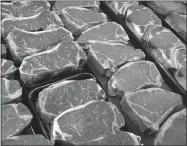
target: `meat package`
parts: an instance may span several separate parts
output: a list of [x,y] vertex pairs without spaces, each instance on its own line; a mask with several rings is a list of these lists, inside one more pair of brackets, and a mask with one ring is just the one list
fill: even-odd
[[47,1],[43,0],[37,1],[1,1],[1,98],[2,126],[1,145],[49,145],[53,146],[68,145],[122,145],[126,146],[133,145],[186,145],[186,107],[187,103],[186,84],[186,1],[177,2],[135,1]]

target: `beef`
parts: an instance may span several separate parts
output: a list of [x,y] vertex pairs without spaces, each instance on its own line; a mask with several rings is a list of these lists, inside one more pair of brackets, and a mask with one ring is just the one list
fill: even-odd
[[13,62],[9,60],[3,59],[1,59],[1,78],[13,79],[16,71],[17,71],[17,68],[15,67]]
[[143,38],[142,37],[142,42],[145,48],[149,49],[160,62],[166,69],[178,69],[178,62],[177,58],[178,54],[181,50],[186,50],[185,46],[184,45],[169,29],[159,26],[152,26],[154,27],[150,27]]
[[127,10],[126,15],[125,21],[127,25],[128,28],[133,32],[136,37],[140,40],[146,31],[148,27],[154,25],[158,25],[162,26],[161,20],[153,13],[151,9],[142,5],[134,5]]
[[87,42],[104,41],[113,42],[117,42],[125,44],[127,44],[127,42],[129,39],[129,38],[122,26],[114,22],[105,22],[105,23],[92,27],[83,32],[80,37],[76,40],[78,43],[83,45],[87,43]]
[[49,49],[56,44],[61,42],[64,41],[73,41],[74,37],[73,39],[72,33],[65,29],[66,28],[59,27],[61,28],[56,28],[48,30],[36,32],[30,32],[20,29],[15,28],[8,34],[7,39],[6,39],[9,46],[9,49],[13,59],[16,62],[21,63],[23,59],[27,56],[29,56],[45,50]]
[[99,100],[94,100],[82,105],[69,109],[62,113],[54,119],[51,132],[51,139],[53,140],[57,139],[61,139],[71,143],[73,144],[77,144],[96,139],[100,139],[109,135],[115,134],[120,131],[120,127],[124,126],[125,124],[124,118],[115,105],[109,102],[107,102]]
[[2,13],[5,17],[2,18],[6,18],[23,17],[29,17],[38,13],[44,10],[50,10],[50,4],[46,1],[14,1],[10,3],[1,3],[1,7]]
[[15,101],[19,101],[22,94],[22,88],[20,86],[19,82],[16,80],[8,80],[5,78],[1,78],[1,104],[5,104],[14,102]]
[[160,130],[157,134],[154,141],[154,145],[185,145],[187,144],[186,141],[186,109],[184,109],[180,111],[176,113],[175,113],[169,118],[166,121],[162,126]]
[[14,136],[10,137],[3,141],[2,140],[2,145],[20,145],[18,146],[25,145],[52,145],[50,146],[54,145],[54,142],[51,141],[47,139],[43,136],[38,134],[34,135],[26,135]]
[[60,74],[68,71],[69,73],[79,71],[82,69],[85,64],[87,59],[86,55],[80,46],[75,42],[61,42],[52,48],[52,49],[45,51],[29,56],[25,57],[19,69],[20,73],[21,80],[25,83],[24,84],[30,85],[34,85],[42,81],[47,78],[49,80],[53,78],[53,77],[57,77]]
[[18,134],[24,130],[30,123],[33,117],[27,107],[21,103],[17,103],[19,104],[11,104],[3,105],[1,106],[2,114],[1,121],[2,119],[2,137],[1,135],[2,140],[3,140],[10,137]]
[[6,58],[7,52],[7,50],[4,44],[1,44],[1,58]]
[[78,105],[81,105],[93,100],[107,99],[106,98],[104,91],[96,82],[95,80],[90,79],[88,80],[80,80],[76,81],[74,80],[68,81],[64,81],[54,84],[53,84],[39,93],[38,102],[37,104],[38,110],[43,121],[47,124],[49,124],[56,117],[63,112],[70,108],[72,108]]
[[125,146],[134,145],[141,145],[141,138],[138,136],[132,133],[128,132],[120,131],[119,133],[107,136],[108,137],[103,137],[103,138],[90,141],[88,141],[80,144],[83,145],[127,145]]
[[174,112],[174,109],[182,105],[182,100],[181,96],[175,93],[158,88],[147,88],[149,89],[144,89],[131,93],[127,94],[122,98],[121,103],[120,103],[123,110],[131,121],[138,126],[141,132],[145,132],[152,133],[157,132],[159,131],[159,127],[162,123],[163,121],[167,119],[172,112]]
[[95,66],[96,70],[102,75],[104,75],[108,77],[111,77],[112,74],[123,65],[128,62],[135,61],[137,61],[145,58],[145,56],[143,52],[139,49],[135,49],[134,47],[129,44],[130,45],[126,45],[119,43],[100,42],[95,41],[97,42],[87,45],[86,48],[87,54],[89,63],[93,66]]
[[89,9],[76,7],[70,6],[69,7],[63,8],[61,11],[61,15],[60,15],[65,28],[66,28],[74,34],[72,35],[77,35],[81,34],[81,33],[89,28],[107,21],[107,16],[103,13],[101,13],[95,12]]
[[11,18],[7,18],[3,20],[2,21],[2,33],[4,38],[6,38],[6,37],[10,31],[14,28],[22,29],[25,30],[29,31],[46,30],[61,27],[63,27],[63,24],[59,16],[54,12],[47,10],[41,12],[29,17],[17,17],[13,19]]
[[68,7],[69,6],[73,6],[85,8],[91,9],[97,11],[99,10],[99,2],[97,1],[56,1],[52,8],[53,10],[54,11],[58,13],[60,13],[60,11],[64,8]]
[[187,34],[186,36],[187,32],[186,27],[187,17],[186,15],[182,15],[175,12],[174,12],[172,13],[171,13],[167,16],[165,20],[178,34],[186,41],[187,41]]
[[109,95],[121,98],[125,92],[125,94],[127,93],[136,91],[144,88],[153,87],[160,87],[163,80],[162,77],[159,72],[154,63],[153,63],[149,61],[139,61],[137,62],[131,62],[126,64],[119,69],[110,79],[108,83],[108,89]]
[[175,77],[178,81],[184,88],[185,90],[186,88],[186,79],[187,81],[186,70],[187,70],[186,67],[186,50],[180,50],[178,53],[177,57],[178,63],[178,69],[175,73]]
[[156,14],[157,14],[163,17],[163,18],[167,16],[168,14],[172,12],[177,12],[175,13],[186,15],[186,9],[185,5],[184,5],[179,1],[156,1],[152,2],[154,1],[149,1],[148,3],[147,1],[148,6],[152,8]]

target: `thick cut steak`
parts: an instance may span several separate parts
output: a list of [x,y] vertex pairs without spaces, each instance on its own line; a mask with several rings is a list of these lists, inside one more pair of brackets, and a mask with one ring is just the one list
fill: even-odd
[[132,133],[128,132],[120,131],[119,133],[111,135],[98,139],[81,143],[81,145],[127,145],[125,146],[134,145],[141,145],[141,138],[138,136]]
[[22,29],[28,31],[46,30],[55,28],[62,27],[64,26],[59,16],[54,12],[47,10],[45,10],[35,15],[28,17],[17,17],[13,19],[11,18],[7,18],[2,20],[2,33],[4,38],[6,38],[6,37],[10,31],[14,28]]
[[81,33],[89,28],[107,21],[107,16],[103,13],[96,12],[89,9],[77,7],[70,6],[63,9],[62,8],[61,15],[62,21],[64,25],[64,27],[73,33],[73,35],[77,35],[81,34]]
[[174,12],[170,14],[166,17],[165,21],[179,34],[186,42],[187,40],[187,34],[186,36],[187,32],[186,28],[187,16],[185,15],[179,14],[175,12]]
[[53,140],[57,139],[61,139],[69,142],[74,144],[78,144],[83,142],[102,138],[112,134],[115,134],[121,130],[119,129],[125,125],[125,123],[124,118],[115,105],[110,102],[107,102],[99,100],[94,100],[82,105],[69,109],[62,113],[54,119],[51,132],[51,139]]
[[22,88],[20,86],[19,82],[16,80],[7,80],[6,78],[2,78],[1,81],[1,104],[5,104],[20,100],[20,98],[22,94]]
[[15,67],[13,62],[9,60],[3,59],[1,59],[1,78],[4,78],[2,77],[9,79],[13,79],[14,77],[14,75],[17,70],[17,68]]
[[46,50],[49,49],[56,44],[59,43],[63,41],[73,41],[74,37],[73,39],[72,33],[65,29],[66,28],[60,27],[62,28],[56,28],[48,30],[36,32],[30,32],[20,29],[15,28],[9,33],[6,39],[9,46],[9,49],[11,54],[14,61],[17,62],[21,63],[23,59],[27,56],[29,56]]
[[142,39],[143,45],[153,53],[154,55],[166,69],[172,68],[173,69],[179,69],[177,57],[178,55],[181,50],[186,50],[185,46],[184,45],[169,29],[159,26],[155,26],[157,25],[150,27],[143,38]]
[[125,20],[128,28],[134,33],[136,37],[140,40],[146,31],[148,27],[154,25],[158,25],[162,26],[161,20],[154,14],[152,10],[147,7],[146,7],[142,5],[134,5],[128,9],[126,13],[126,17]]
[[49,80],[58,75],[67,71],[71,72],[72,71],[79,71],[82,69],[85,64],[87,59],[86,55],[83,50],[78,44],[79,43],[72,41],[74,42],[63,42],[56,45],[56,46],[49,50],[45,51],[29,56],[25,57],[19,69],[20,73],[21,80],[26,84],[33,85],[38,83],[44,79],[48,79]]
[[171,115],[175,108],[179,107],[182,103],[182,99],[180,95],[164,90],[160,88],[147,88],[149,89],[144,89],[131,93],[125,95],[122,99],[120,104],[124,112],[126,113],[130,120],[136,124],[142,132],[144,132],[150,130],[150,132],[158,132],[160,124],[165,120]]
[[152,2],[154,1],[148,1],[150,2],[146,2],[150,8],[151,7],[154,11],[155,13],[163,17],[166,17],[169,13],[173,12],[177,12],[175,13],[186,15],[186,6],[184,5],[179,1],[156,1]]
[[7,50],[4,44],[1,44],[1,58],[6,58],[7,52]]
[[187,144],[186,141],[186,109],[184,109],[180,111],[176,113],[175,113],[169,118],[164,123],[161,128],[160,130],[157,134],[154,141],[154,145],[185,145]]
[[99,2],[97,1],[56,1],[52,8],[53,10],[54,11],[58,13],[60,13],[60,11],[64,8],[68,7],[69,6],[73,6],[85,8],[91,9],[96,11],[99,10]]
[[91,80],[82,80],[74,81],[76,80],[68,81],[64,81],[52,85],[40,92],[39,95],[37,106],[41,117],[46,124],[50,124],[51,123],[53,119],[66,110],[70,108],[72,108],[78,105],[81,105],[93,100],[105,99],[106,97],[103,90],[102,89],[99,84],[97,84],[95,80],[89,79]]
[[19,104],[11,104],[3,105],[1,106],[2,114],[2,133],[2,140],[20,133],[22,131],[29,125],[33,117],[27,107],[21,103],[17,103]]
[[87,42],[104,41],[113,42],[117,42],[125,44],[127,44],[127,42],[129,39],[129,38],[122,26],[114,22],[105,22],[105,23],[92,27],[83,32],[79,38],[77,40],[78,43],[83,45],[87,43]]
[[89,62],[92,66],[95,66],[96,70],[102,75],[104,75],[108,77],[111,77],[112,74],[123,65],[126,63],[134,61],[136,61],[144,59],[145,57],[144,53],[139,49],[132,48],[134,47],[130,45],[126,45],[119,43],[100,42],[99,41],[94,43],[92,43],[86,46],[86,49]]
[[2,145],[20,145],[18,146],[27,145],[49,145],[53,146],[54,144],[55,143],[47,139],[43,136],[38,134],[34,135],[26,135],[14,136],[10,137],[3,141],[2,140]]
[[140,61],[136,62],[131,62],[126,64],[119,69],[110,79],[108,83],[108,91],[111,96],[122,97],[123,95],[123,93],[133,92],[139,90],[143,88],[152,87],[152,86],[156,87],[160,87],[163,79],[155,65],[155,64],[149,61]]
[[23,17],[29,17],[38,13],[44,10],[50,10],[50,4],[46,1],[14,1],[10,3],[1,3],[1,11],[3,15],[6,18]]

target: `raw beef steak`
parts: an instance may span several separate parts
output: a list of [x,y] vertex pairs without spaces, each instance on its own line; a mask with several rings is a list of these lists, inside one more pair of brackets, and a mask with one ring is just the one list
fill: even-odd
[[56,46],[49,50],[45,51],[29,56],[25,57],[19,69],[20,73],[21,80],[26,84],[32,85],[36,84],[46,78],[49,80],[53,78],[66,71],[78,71],[82,69],[82,68],[85,64],[87,59],[86,55],[83,50],[78,44],[77,42],[63,42],[56,45]]
[[61,42],[62,41],[73,41],[74,37],[73,39],[72,33],[67,30],[66,29],[61,27],[62,28],[56,28],[48,30],[36,32],[30,32],[20,29],[15,28],[8,34],[7,39],[6,39],[9,46],[10,52],[14,61],[17,62],[21,63],[23,59],[27,56],[29,56],[45,50],[49,49],[54,45]]
[[81,33],[89,28],[107,21],[107,16],[103,13],[95,12],[89,9],[76,7],[70,6],[69,7],[63,8],[61,12],[61,16],[64,27],[73,33],[73,35],[77,35],[81,34]]
[[50,10],[50,4],[46,1],[13,1],[10,3],[1,3],[1,11],[4,17],[2,18],[6,18],[23,17],[29,17],[38,13],[44,10]]
[[120,131],[121,132],[111,135],[98,139],[81,143],[81,145],[127,145],[125,146],[134,145],[141,145],[141,138],[138,136],[132,133],[128,132]]
[[156,1],[152,2],[154,1],[151,1],[147,2],[148,6],[152,8],[156,14],[161,15],[159,16],[166,17],[169,13],[173,12],[177,12],[175,13],[186,15],[186,9],[185,5],[184,5],[179,1]]
[[168,68],[178,69],[178,63],[177,56],[180,50],[186,50],[185,46],[184,45],[169,29],[159,26],[153,26],[149,28],[142,40],[144,47],[145,47],[151,51],[154,55],[160,62],[165,68],[170,69]]
[[161,20],[153,13],[151,9],[142,5],[134,5],[127,10],[126,14],[126,18],[125,18],[127,26],[135,35],[139,40],[140,40],[146,31],[148,27],[154,25],[158,25],[162,26]]
[[64,8],[68,7],[69,6],[73,6],[85,8],[91,9],[96,11],[99,10],[99,2],[97,1],[56,1],[52,8],[53,10],[54,11],[58,13],[60,13],[60,11]]
[[6,48],[4,44],[1,44],[1,58],[6,58],[7,52]]
[[50,146],[54,145],[54,142],[51,141],[47,139],[43,136],[38,134],[34,135],[23,135],[10,137],[3,141],[2,140],[2,145],[20,145],[18,146],[25,145],[52,145]]
[[51,132],[51,139],[53,140],[57,139],[61,139],[71,143],[73,144],[77,144],[88,141],[96,139],[100,139],[109,135],[114,134],[115,134],[120,131],[120,128],[125,125],[125,122],[123,117],[115,105],[110,102],[107,102],[99,100],[94,100],[82,105],[69,109],[62,113],[54,119]]
[[3,105],[1,106],[2,114],[2,138],[1,136],[2,140],[3,140],[10,137],[20,133],[22,131],[29,125],[33,117],[27,107],[21,103],[17,103],[19,104],[11,104]]
[[163,79],[155,65],[155,64],[149,61],[140,61],[136,62],[131,62],[126,64],[119,69],[110,79],[108,83],[108,91],[111,96],[122,97],[124,92],[126,93],[131,92],[133,92],[139,90],[143,88],[151,87],[153,86],[160,87]]
[[187,17],[186,15],[182,15],[175,12],[174,12],[170,14],[165,18],[167,19],[165,19],[168,24],[182,37],[186,42],[187,40],[187,34],[186,36],[187,32],[186,27]]
[[129,38],[122,26],[114,22],[105,22],[105,23],[92,27],[83,32],[79,38],[77,40],[78,43],[83,45],[87,43],[87,42],[104,41],[113,42],[117,42],[125,44],[127,44],[127,42],[129,39]]
[[160,124],[165,120],[166,120],[176,107],[178,107],[182,105],[182,99],[180,95],[164,90],[160,88],[147,88],[149,89],[144,89],[131,93],[127,94],[122,98],[121,103],[120,102],[122,108],[132,122],[134,122],[139,128],[142,132],[148,131],[149,129],[150,133],[154,132],[158,132]]
[[14,28],[17,28],[29,31],[46,30],[61,27],[63,27],[63,24],[59,16],[54,12],[46,10],[35,15],[28,17],[17,17],[13,19],[11,18],[7,18],[3,20],[2,21],[2,33],[4,38],[6,38],[6,37],[10,31]]
[[162,126],[160,130],[157,134],[154,141],[154,145],[185,145],[187,144],[186,141],[186,109],[183,109],[183,110],[173,114],[170,118],[168,118],[164,124]]
[[17,68],[15,67],[13,62],[9,60],[3,59],[1,59],[1,78],[13,79],[14,77],[14,75],[17,70]]
[[1,81],[1,104],[5,104],[20,100],[20,98],[22,94],[22,88],[20,86],[19,82],[16,80],[7,80],[6,78],[2,78]]
[[96,70],[102,75],[104,75],[108,77],[111,77],[112,74],[123,65],[128,62],[135,61],[137,61],[145,58],[145,56],[143,52],[139,49],[136,49],[134,48],[130,45],[126,45],[119,43],[100,42],[95,41],[97,42],[90,44],[86,46],[86,49],[89,62],[93,65],[91,66],[95,66]]
[[90,80],[67,81],[63,81],[55,84],[53,84],[39,93],[39,96],[37,106],[41,117],[46,124],[49,124],[53,119],[66,110],[70,108],[72,108],[78,105],[81,105],[93,100],[106,99],[104,92],[101,87],[97,84],[95,80],[90,79]]

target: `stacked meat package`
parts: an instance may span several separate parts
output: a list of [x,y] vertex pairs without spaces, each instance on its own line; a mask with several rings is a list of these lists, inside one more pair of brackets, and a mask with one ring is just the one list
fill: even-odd
[[186,145],[186,103],[184,99],[184,95],[176,90],[167,82],[166,77],[143,49],[149,50],[163,68],[182,89],[186,91],[186,26],[186,2],[159,2],[113,1],[102,2],[96,1],[14,1],[11,2],[1,2],[1,41],[1,90],[2,132],[1,137],[3,145],[125,145]]

